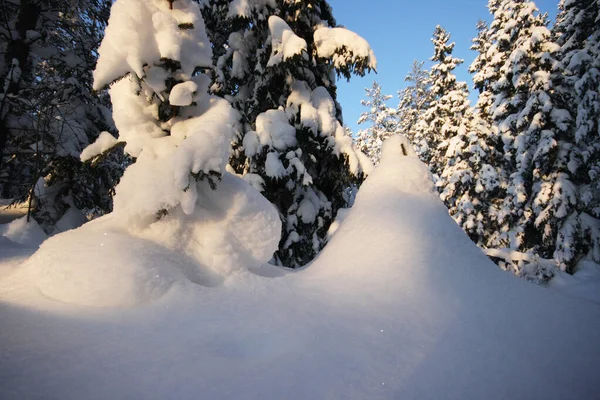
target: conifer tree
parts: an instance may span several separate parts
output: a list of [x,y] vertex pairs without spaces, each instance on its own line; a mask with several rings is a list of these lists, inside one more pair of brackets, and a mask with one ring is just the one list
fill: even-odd
[[4,25],[0,37],[0,48],[4,56],[0,61],[0,90],[2,94],[0,118],[0,184],[2,197],[20,201],[29,199],[33,215],[50,232],[61,227],[55,225],[66,212],[71,210],[69,220],[86,221],[77,209],[94,214],[109,211],[112,206],[110,192],[120,177],[117,159],[106,160],[94,168],[80,163],[79,155],[83,148],[96,139],[102,130],[112,130],[112,124],[107,107],[106,97],[91,91],[92,71],[96,61],[96,51],[106,23],[111,3],[105,0],[79,0],[66,2],[50,0],[26,0],[4,4],[0,11]]
[[490,41],[490,34],[489,27],[486,22],[480,20],[477,24],[476,28],[478,33],[477,37],[473,39],[471,49],[477,52],[476,58],[469,67],[469,71],[473,76],[473,88],[479,92],[477,103],[475,107],[477,115],[491,126],[492,120],[490,110],[491,105],[490,100],[492,95],[490,83],[497,81],[499,72],[491,67],[491,63],[489,50],[492,45]]
[[600,260],[600,237],[597,228],[599,221],[600,187],[597,183],[600,171],[600,84],[600,3],[596,0],[560,1],[558,18],[553,31],[560,49],[559,55],[563,75],[557,89],[561,95],[569,99],[567,106],[573,117],[570,126],[570,140],[572,149],[568,167],[573,177],[573,183],[577,185],[576,210],[570,218],[572,223],[563,227],[558,233],[556,250],[554,257],[564,269],[571,272],[579,254],[588,254],[596,261]]
[[[231,166],[265,195],[279,209],[283,223],[283,232],[279,250],[274,257],[276,263],[290,267],[301,266],[310,261],[325,244],[327,230],[339,208],[347,206],[347,187],[362,175],[361,156],[354,151],[351,138],[347,136],[342,124],[341,109],[336,101],[336,75],[348,78],[353,74],[363,75],[376,66],[375,58],[366,41],[350,31],[336,27],[330,6],[323,0],[296,2],[273,0],[250,2],[233,0],[229,4],[226,26],[231,27],[223,55],[217,59],[213,92],[227,98],[240,113],[244,131],[234,142]],[[208,0],[205,9],[211,8],[215,2]]]
[[378,164],[380,159],[381,151],[381,147],[384,140],[396,132],[398,123],[396,119],[396,110],[388,106],[385,102],[392,98],[392,95],[382,95],[380,83],[374,82],[371,89],[365,88],[367,100],[362,100],[361,104],[369,110],[362,112],[357,124],[361,124],[370,123],[369,127],[358,132],[356,142],[359,149],[369,157],[374,164]]
[[450,214],[471,238],[475,242],[484,248],[491,233],[495,228],[494,220],[488,217],[494,213],[494,200],[501,196],[502,190],[502,184],[505,180],[501,170],[496,166],[499,160],[499,155],[496,150],[487,143],[490,133],[487,123],[476,116],[467,113],[465,127],[449,140],[448,148],[445,154],[445,164],[436,185],[440,193],[440,197],[448,208]]
[[433,174],[439,177],[443,170],[445,163],[445,156],[452,138],[459,134],[464,135],[469,131],[468,123],[471,116],[468,98],[468,91],[466,83],[457,81],[453,70],[464,61],[452,56],[455,43],[449,43],[450,35],[438,25],[434,32],[432,41],[434,45],[434,55],[431,59],[435,63],[431,70],[431,90],[433,97],[428,110],[424,114],[420,123],[423,127],[421,132],[414,138],[417,152],[424,162],[428,164]]
[[[113,4],[106,34],[99,49],[99,58],[94,74],[94,89],[99,90],[109,85],[115,123],[119,133],[119,141],[103,135],[86,151],[85,158],[92,158],[122,143],[126,152],[137,160],[128,168],[118,186],[114,213],[127,227],[138,228],[155,222],[179,207],[188,215],[193,214],[198,198],[206,191],[217,186],[228,159],[231,139],[236,128],[238,116],[227,101],[207,93],[211,78],[203,72],[212,68],[212,52],[198,5],[191,0],[118,0]],[[132,38],[124,43],[123,37]]]
[[[558,247],[575,246],[570,235],[568,240],[561,244],[557,242],[558,233],[576,230],[575,211],[577,200],[570,161],[574,158],[574,149],[569,137],[569,125],[571,117],[565,106],[566,99],[556,90],[561,73],[556,58],[558,47],[552,40],[545,15],[541,15],[532,2],[524,0],[491,0],[488,6],[494,18],[488,30],[480,30],[480,36],[490,41],[485,60],[481,60],[484,72],[477,79],[481,95],[485,96],[480,103],[483,117],[489,115],[495,136],[501,139],[503,159],[502,168],[508,177],[506,193],[496,214],[489,217],[497,221],[497,230],[489,239],[486,247],[497,248],[505,247],[518,252],[529,252],[546,259],[558,256]],[[553,274],[546,264],[526,265],[507,258],[506,268],[532,280],[544,280]],[[556,259],[562,269],[567,269],[574,259],[560,256]]]
[[396,113],[397,125],[397,131],[407,136],[413,142],[415,137],[423,134],[417,132],[419,125],[418,123],[422,117],[423,113],[429,108],[432,100],[431,79],[429,71],[424,69],[424,62],[414,61],[411,70],[404,80],[409,83],[405,88],[398,92],[399,102]]

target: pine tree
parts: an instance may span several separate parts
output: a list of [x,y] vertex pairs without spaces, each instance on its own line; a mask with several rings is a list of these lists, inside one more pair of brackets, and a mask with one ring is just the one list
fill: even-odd
[[397,131],[407,136],[412,142],[416,136],[422,137],[422,132],[416,132],[419,127],[419,122],[423,114],[430,106],[432,100],[431,79],[429,71],[424,69],[424,62],[414,61],[410,73],[406,76],[405,81],[409,83],[405,88],[398,92],[399,102],[396,113],[397,124]]
[[[355,34],[343,28],[336,28],[330,7],[325,0],[311,0],[302,2],[276,1],[242,2],[233,0],[229,5],[227,26],[231,26],[225,51],[217,61],[213,91],[229,100],[240,113],[245,132],[234,141],[231,166],[265,195],[279,209],[283,223],[283,232],[279,250],[274,257],[276,263],[290,267],[301,266],[310,261],[325,244],[327,229],[335,217],[338,209],[347,205],[347,188],[362,175],[361,156],[354,151],[351,140],[342,126],[341,109],[336,100],[335,73],[348,79],[352,73],[362,75],[375,67],[375,59],[367,43]],[[215,2],[209,0],[206,7],[211,8]]]
[[394,96],[382,94],[380,83],[374,82],[371,89],[365,88],[367,100],[362,100],[361,104],[369,110],[362,113],[357,123],[360,124],[370,123],[369,127],[358,132],[356,142],[359,149],[369,157],[374,164],[378,164],[380,159],[381,151],[381,147],[384,140],[396,132],[398,123],[396,119],[396,111],[385,103]]

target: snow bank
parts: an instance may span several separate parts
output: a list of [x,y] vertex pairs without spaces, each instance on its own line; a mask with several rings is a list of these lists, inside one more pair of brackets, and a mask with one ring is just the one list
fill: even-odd
[[57,221],[51,234],[55,234],[78,228],[85,224],[88,220],[86,216],[79,210],[75,207],[70,207],[61,218]]
[[6,224],[18,218],[26,215],[29,206],[28,202],[24,202],[13,204],[13,199],[0,199],[0,224]]
[[[453,221],[433,189],[428,170],[417,158],[402,155],[403,138],[385,141],[383,158],[359,190],[355,205],[315,262],[301,271],[277,274],[270,268],[261,268],[260,276],[242,271],[211,287],[178,284],[174,274],[156,291],[171,290],[159,300],[137,308],[101,310],[61,306],[38,295],[21,276],[0,280],[0,317],[5,328],[0,330],[2,399],[104,399],[108,398],[305,399],[313,398],[368,399],[579,399],[596,398],[600,388],[597,372],[600,367],[600,306],[524,282],[496,268]],[[157,257],[146,257],[145,252],[158,246],[139,245],[138,256],[125,262],[137,263],[139,258],[158,266]],[[125,264],[113,264],[130,272]],[[147,289],[142,297],[156,293]]]

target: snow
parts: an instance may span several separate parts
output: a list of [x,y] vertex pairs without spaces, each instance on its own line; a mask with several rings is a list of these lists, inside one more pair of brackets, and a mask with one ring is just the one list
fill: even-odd
[[[275,110],[269,110],[259,115],[256,120],[256,132],[261,145],[275,148],[276,149],[282,151],[297,144],[296,135],[296,129],[290,124],[282,107]],[[255,139],[248,139],[249,142],[252,141]],[[250,147],[254,150],[254,145]],[[247,144],[245,139],[244,144]]]
[[[212,66],[212,53],[206,33],[204,23],[199,8],[190,0],[178,0],[173,3],[173,10],[169,10],[169,2],[164,0],[116,0],[111,9],[111,14],[104,39],[98,50],[99,58],[94,75],[94,89],[98,90],[129,73],[135,73],[139,79],[145,76],[145,65],[152,65],[157,60],[163,58],[180,61],[183,74],[190,79],[196,66]],[[180,29],[180,24],[193,24],[192,29]]]
[[186,268],[190,262],[185,263],[185,257],[175,257],[176,254],[147,241],[112,231],[103,232],[96,229],[97,224],[90,224],[79,230],[72,230],[48,239],[41,247],[21,268],[30,270],[37,287],[45,297],[69,304],[97,307],[131,306],[155,300],[165,293],[175,282],[183,282],[183,278],[176,268]]
[[[280,237],[281,223],[276,209],[245,181],[226,172],[217,189],[212,191],[205,183],[198,191],[201,199],[188,216],[180,209],[147,226],[140,228],[124,225],[117,214],[111,214],[72,230],[54,236],[45,241],[40,248],[21,268],[24,279],[30,279],[44,296],[68,304],[98,307],[121,307],[142,304],[161,298],[174,284],[183,287],[191,284],[212,286],[234,271],[258,267],[270,259],[277,248]],[[6,238],[18,243],[31,244],[32,226],[23,229],[24,222],[18,220],[5,227]]]
[[307,44],[305,40],[296,35],[284,20],[277,16],[269,16],[268,22],[272,41],[272,50],[271,55],[267,64],[267,67],[271,67],[306,52],[307,50]]
[[[109,91],[113,108],[113,119],[119,131],[119,138],[127,143],[125,151],[133,157],[138,157],[142,150],[146,142],[152,139],[165,136],[165,133],[156,120],[158,110],[155,105],[147,101],[146,97],[141,95],[135,95],[139,88],[138,82],[130,76],[124,78],[112,85]],[[152,71],[159,68],[149,70]]]
[[275,0],[232,0],[229,6],[229,10],[227,16],[227,18],[241,17],[248,18],[250,17],[253,10],[262,10],[267,5],[274,9],[276,8],[276,4]]
[[[121,138],[127,141],[126,151],[138,157],[136,163],[128,167],[116,189],[114,200],[114,212],[129,223],[136,225],[145,224],[148,219],[153,219],[157,211],[163,209],[168,210],[180,205],[188,195],[185,191],[190,186],[190,173],[205,171],[222,172],[229,158],[229,146],[237,122],[238,116],[227,101],[205,94],[203,99],[195,105],[183,109],[178,117],[171,119],[171,136],[155,138],[153,133],[149,134],[127,125],[131,130],[121,130]],[[126,108],[118,119],[114,120],[128,125],[132,120],[126,121]],[[151,120],[142,126],[158,127]],[[113,90],[127,80],[124,79],[113,86]],[[140,96],[131,95],[131,99],[139,99]],[[111,96],[114,100],[119,98],[111,92]]]
[[54,233],[59,233],[78,228],[83,225],[88,221],[87,217],[79,210],[75,207],[70,207],[56,223],[54,226]]
[[318,213],[318,207],[315,206],[309,197],[305,197],[300,203],[296,214],[300,219],[303,223],[307,224],[314,223]]
[[113,135],[108,132],[101,132],[95,142],[87,146],[81,153],[80,158],[83,163],[101,154],[105,151],[111,148],[119,142]]
[[169,100],[170,104],[176,106],[187,106],[191,105],[193,101],[193,97],[194,93],[198,90],[198,86],[195,82],[191,81],[187,81],[176,85],[171,89]]
[[[452,220],[435,192],[428,168],[411,153],[404,157],[405,139],[393,137],[384,143],[382,159],[360,189],[356,202],[318,258],[303,270],[291,271],[265,265],[220,272],[219,279],[184,279],[186,267],[202,267],[195,257],[165,244],[151,244],[114,231],[103,236],[111,215],[49,240],[31,260],[0,280],[0,317],[5,328],[0,330],[2,399],[208,398],[231,399],[311,398],[376,399],[408,398],[431,399],[492,399],[519,398],[569,399],[594,398],[600,389],[597,373],[600,362],[600,305],[521,281],[493,265]],[[135,307],[103,308],[66,304],[44,297],[37,288],[42,281],[45,253],[59,271],[66,266],[49,255],[80,262],[85,282],[97,289],[103,285],[100,273],[89,277],[87,264],[94,264],[112,280],[116,275],[109,268],[122,269],[123,283],[115,282],[127,298],[95,292],[99,303],[122,299],[137,303]],[[63,280],[64,291],[57,285],[43,290],[54,290],[52,297],[67,297],[77,290],[68,278]],[[248,220],[239,222],[252,242],[257,225]],[[89,256],[65,246],[82,246]],[[153,286],[152,273],[165,275]],[[109,244],[113,251],[96,250]],[[183,231],[173,242],[187,238]],[[217,199],[227,203],[227,193]],[[212,217],[223,215],[211,209]]]
[[549,283],[549,287],[557,290],[565,294],[575,297],[589,300],[600,304],[600,265],[590,260],[584,259],[578,263],[573,276],[561,271],[557,271],[554,277]]
[[314,38],[318,56],[322,58],[332,58],[335,68],[343,68],[347,61],[345,54],[336,54],[341,51],[349,52],[351,57],[365,59],[369,68],[376,69],[377,65],[377,60],[368,42],[357,34],[351,31],[341,27],[332,28],[326,27],[321,27],[315,31]]
[[265,164],[265,174],[269,177],[278,179],[284,177],[286,170],[278,156],[278,154],[274,152],[269,152],[266,157]]
[[22,202],[14,204],[12,199],[4,199],[0,198],[0,224],[5,224],[14,220],[27,214],[28,206],[29,206],[28,202]]
[[[320,133],[322,136],[335,138],[333,151],[335,155],[344,154],[348,157],[350,172],[357,176],[360,172],[368,174],[372,168],[372,164],[367,157],[354,147],[352,139],[346,132],[336,117],[336,109],[334,101],[325,87],[319,86],[313,92],[305,81],[296,81],[292,86],[292,91],[288,99],[286,104],[288,115],[290,118],[300,110],[300,120],[302,125],[312,130],[314,134]],[[278,131],[283,131],[282,126]]]
[[27,222],[27,216],[23,216],[7,224],[0,225],[0,238],[5,238],[13,242],[29,247],[38,247],[43,241],[47,239],[47,235],[33,218],[30,218]]

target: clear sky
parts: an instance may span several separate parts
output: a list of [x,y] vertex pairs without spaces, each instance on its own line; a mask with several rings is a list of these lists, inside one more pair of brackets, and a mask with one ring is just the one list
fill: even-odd
[[[471,84],[471,78],[467,71],[467,67],[477,55],[469,49],[472,38],[476,36],[476,24],[479,19],[490,21],[491,17],[487,9],[487,0],[328,0],[338,24],[354,31],[363,37],[371,44],[378,61],[378,74],[372,73],[362,78],[354,76],[348,84],[345,80],[338,83],[338,100],[342,105],[345,124],[351,127],[353,132],[367,127],[363,125],[359,126],[355,123],[366,108],[360,105],[360,101],[365,98],[364,88],[371,86],[374,79],[380,83],[385,94],[394,95],[394,99],[389,101],[391,106],[397,106],[397,91],[405,87],[404,79],[411,67],[413,60],[426,61],[433,55],[433,47],[430,40],[435,26],[439,24],[451,33],[451,40],[456,43],[454,55],[464,59],[465,63],[456,70],[458,78]],[[547,12],[552,20],[555,16],[559,0],[539,0],[535,2],[542,12]]]

